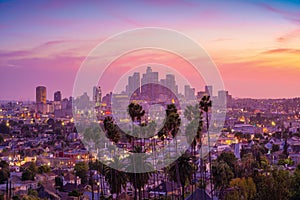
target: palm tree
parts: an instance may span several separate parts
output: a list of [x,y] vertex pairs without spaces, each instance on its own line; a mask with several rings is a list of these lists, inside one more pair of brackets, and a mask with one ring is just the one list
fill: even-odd
[[[203,112],[201,110],[199,113],[199,107],[198,105],[192,106],[193,105],[188,105],[185,110],[184,113],[185,118],[186,118],[190,121],[189,125],[191,125],[195,130],[195,127],[197,127],[195,139],[193,142],[193,144],[196,144],[197,142],[201,143],[202,133],[202,129],[203,121],[202,116]],[[194,130],[193,132],[195,132]]]
[[[134,131],[134,127],[133,124],[136,120],[140,125],[141,123],[141,119],[143,115],[144,117],[145,112],[142,107],[142,106],[137,103],[132,103],[134,102],[130,103],[127,110],[129,115],[130,115],[132,122],[132,135]],[[132,139],[132,146],[134,146],[134,138],[130,138]]]
[[[137,191],[139,191],[139,199],[142,199],[142,189],[148,182],[152,174],[152,171],[154,171],[153,167],[151,163],[146,161],[147,157],[148,158],[146,154],[140,154],[143,153],[141,147],[137,146],[138,147],[135,147],[133,152],[136,153],[140,153],[139,156],[134,157],[134,153],[128,157],[128,161],[129,165],[127,165],[126,170],[126,171],[130,171],[134,170],[134,172],[131,172],[127,173],[128,179],[134,188],[135,194],[134,199],[136,200],[137,198]],[[137,165],[141,170],[146,171],[144,172],[136,172],[137,168]]]
[[181,184],[182,192],[181,194],[182,200],[184,200],[185,188],[186,183],[191,182],[192,176],[196,168],[192,161],[192,157],[187,153],[185,153],[181,156],[174,162],[168,167],[168,171],[169,177],[172,181],[177,182],[178,182]]
[[[132,135],[134,131],[134,124],[133,126],[135,119],[141,126],[141,119],[143,115],[144,117],[145,112],[142,107],[142,106],[137,103],[133,103],[133,102],[128,105],[128,109],[127,110],[129,115],[130,115],[132,122]],[[137,187],[135,187],[136,186],[137,186],[136,182],[138,181],[137,179],[137,175],[136,173],[132,173],[132,174],[134,178],[134,182],[133,180],[135,190],[135,200],[137,197]],[[130,138],[132,142],[132,147],[135,148],[134,143],[135,137],[130,137]],[[134,169],[133,169],[135,172],[135,162],[134,157],[131,157],[134,165],[133,164]],[[132,150],[135,151],[135,149]]]
[[180,123],[181,125],[181,120],[178,113],[177,114],[177,109],[175,104],[169,104],[168,106],[167,104],[166,115],[166,128],[170,134],[171,134],[173,138],[175,137],[179,129]]
[[99,172],[100,178],[100,186],[101,192],[101,196],[102,198],[104,194],[103,193],[104,186],[103,179],[102,180],[101,176],[105,176],[104,170],[105,166],[103,163],[98,160],[97,160],[93,162],[89,162],[89,169],[92,170],[97,170],[98,174]]
[[158,132],[158,136],[162,141],[170,135],[171,135],[174,137],[175,137],[179,129],[180,123],[181,125],[181,120],[178,113],[177,114],[177,109],[175,105],[176,104],[168,104],[167,106],[166,113],[166,117],[163,128]]
[[[196,147],[199,142],[200,146],[202,143],[202,124],[203,126],[202,116],[203,112],[201,111],[199,111],[199,107],[198,105],[192,106],[193,105],[188,105],[185,110],[184,113],[185,118],[186,118],[191,122],[187,125],[186,130],[187,133],[191,132],[194,133],[196,132],[196,136],[193,135],[195,134],[192,134],[194,137],[191,144],[193,158],[195,159],[194,161],[196,162],[196,154],[195,156],[196,151]],[[197,170],[195,170],[194,175],[194,180],[196,180],[196,176]],[[201,159],[200,163],[202,163],[202,153],[201,154],[199,158]],[[185,134],[189,136],[191,134]],[[202,165],[200,169],[204,168],[202,167]],[[201,152],[202,152],[202,148],[201,147]]]
[[104,122],[103,120],[104,128],[105,130],[108,138],[112,141],[116,143],[118,142],[120,138],[120,134],[118,130],[117,125],[115,125],[113,120],[112,117],[108,116],[106,118],[105,116]]
[[126,188],[127,178],[125,171],[124,173],[125,167],[125,165],[119,157],[115,156],[114,156],[112,160],[108,162],[108,165],[110,166],[104,166],[104,172],[106,181],[109,183],[111,192],[116,194],[117,200],[118,198],[118,197],[121,192],[122,188]]
[[[181,120],[178,113],[177,114],[177,109],[175,104],[169,104],[167,105],[166,114],[166,118],[164,122],[164,125],[162,129],[158,131],[158,136],[163,142],[163,146],[165,143],[165,138],[169,137],[171,134],[174,139],[179,130],[179,127],[181,123]],[[177,139],[175,142],[176,146],[176,150],[177,148]],[[167,180],[167,176],[165,176],[166,182]]]
[[132,120],[133,121],[138,120],[136,121],[141,122],[142,115],[143,117],[145,113],[145,112],[142,107],[142,106],[137,103],[133,103],[133,102],[129,104],[128,108],[128,112]]
[[193,105],[188,105],[185,110],[184,113],[185,118],[186,118],[190,121],[191,121],[199,117],[199,107],[198,105],[192,106]]
[[209,124],[209,118],[208,114],[209,110],[212,106],[212,101],[210,100],[210,96],[203,96],[200,102],[199,103],[199,107],[201,111],[206,113],[206,126],[208,138],[208,149],[209,153],[208,154],[209,164],[210,174],[211,196],[213,199],[213,187],[212,170],[212,166],[211,161],[212,163],[211,156],[210,141]]

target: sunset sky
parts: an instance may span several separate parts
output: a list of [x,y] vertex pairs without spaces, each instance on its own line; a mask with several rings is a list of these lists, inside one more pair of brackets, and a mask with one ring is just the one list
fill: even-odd
[[[300,97],[300,0],[288,1],[262,1],[258,0],[232,1],[175,1],[171,0],[137,1],[120,1],[106,2],[96,1],[88,4],[83,1],[18,1],[10,0],[0,2],[0,100],[35,100],[35,86],[43,85],[47,87],[48,99],[52,101],[54,91],[61,90],[64,97],[71,96],[76,74],[82,62],[92,49],[101,42],[111,36],[130,29],[148,27],[158,27],[176,30],[186,35],[194,40],[205,49],[220,71],[226,89],[235,97],[271,98]],[[124,59],[126,66],[133,66],[137,59],[147,58],[147,54],[138,54],[128,59]],[[199,90],[203,88],[203,84],[199,84],[196,89]],[[182,73],[188,73],[186,68],[182,67]],[[115,77],[113,71],[106,76]],[[168,63],[172,68],[172,62],[165,60],[164,63]],[[199,80],[189,80],[195,83]],[[166,56],[162,59],[171,59]]]

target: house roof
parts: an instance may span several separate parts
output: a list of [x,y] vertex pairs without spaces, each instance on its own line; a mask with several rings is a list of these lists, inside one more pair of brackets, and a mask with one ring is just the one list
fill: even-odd
[[204,189],[197,188],[196,191],[187,197],[186,200],[212,200],[210,196],[208,195]]
[[65,175],[64,178],[66,181],[70,181],[75,179],[75,176],[71,173],[69,173]]
[[171,192],[177,189],[177,188],[181,188],[180,187],[177,183],[173,182],[162,182],[162,183],[158,185],[158,186],[154,188],[149,190],[151,193],[151,191],[154,192]]
[[76,189],[76,185],[75,184],[67,183],[64,187],[63,185],[63,190],[68,191],[66,192],[70,192]]

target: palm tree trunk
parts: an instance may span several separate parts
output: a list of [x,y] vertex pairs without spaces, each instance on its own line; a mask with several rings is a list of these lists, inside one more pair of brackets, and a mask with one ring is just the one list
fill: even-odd
[[137,185],[136,187],[136,181],[135,183],[134,186],[135,184],[134,191],[134,200],[137,200],[137,187],[136,189]]
[[[135,192],[134,199],[137,200],[137,191],[136,178],[135,167],[135,163],[133,163],[134,170],[133,174],[134,172],[134,184]],[[135,141],[134,143],[135,137],[134,135],[132,139],[132,147],[134,151],[134,145]],[[132,128],[131,126],[132,130],[132,134],[133,136],[134,127],[134,120],[133,122],[134,118],[132,121]]]
[[207,126],[208,142],[208,149],[209,153],[208,155],[209,159],[209,163],[210,177],[211,195],[212,200],[213,198],[213,186],[212,171],[211,155],[210,137],[209,128],[209,121],[208,112],[206,112],[206,120]]
[[[176,171],[177,181],[180,185],[180,182],[182,186],[183,185],[180,180],[180,173],[179,175],[180,172],[179,171],[178,160],[174,161],[176,162]],[[184,197],[184,189],[183,187],[182,194]]]
[[[116,183],[115,188],[116,186],[116,196],[118,197],[119,192],[118,181],[117,177],[116,176],[116,171],[114,171],[114,176]],[[117,197],[117,199],[118,199],[118,198]]]
[[141,189],[143,188],[139,188],[139,200],[142,200],[142,190]]
[[[193,140],[193,145],[192,150],[193,148],[192,152],[193,150],[193,164],[195,160],[196,145],[194,141]],[[194,192],[194,182],[196,179],[196,172],[198,171],[194,170],[194,174],[192,175],[194,175],[194,179],[192,185],[192,195]],[[195,141],[195,138],[194,139]]]
[[102,176],[102,173],[100,173],[100,190],[101,188],[100,198],[100,200],[103,195],[104,184]]
[[182,200],[186,199],[184,198],[185,192],[185,185],[183,184],[181,184],[182,190]]
[[[92,200],[94,200],[94,183],[91,169],[89,167],[90,173],[90,181],[92,192]],[[91,163],[90,153],[89,156],[89,163]]]

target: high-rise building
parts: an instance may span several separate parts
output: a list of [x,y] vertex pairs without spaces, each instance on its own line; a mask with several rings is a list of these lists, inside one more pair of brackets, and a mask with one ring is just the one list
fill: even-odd
[[142,75],[144,76],[142,77],[141,81],[142,86],[143,85],[147,84],[152,83],[158,84],[158,72],[153,72],[151,67],[147,67],[146,73]]
[[205,93],[210,96],[212,97],[213,95],[213,86],[209,85],[206,85],[205,88]]
[[184,87],[184,91],[185,99],[188,100],[194,100],[195,98],[195,88],[191,88],[190,85],[185,85]]
[[93,88],[93,100],[96,105],[100,105],[102,97],[102,93],[100,85],[99,87],[94,86],[96,87]]
[[44,86],[40,86],[36,87],[36,102],[37,104],[40,103],[46,104],[46,87]]
[[147,67],[146,73],[144,74],[143,75],[141,79],[141,94],[144,96],[152,97],[156,96],[153,94],[157,92],[156,90],[155,92],[155,86],[153,86],[158,84],[158,72],[153,72],[151,67]]
[[54,101],[61,101],[62,99],[61,91],[56,91],[54,94]]
[[223,90],[219,90],[221,91],[218,91],[218,96],[219,100],[223,101],[227,100],[228,95],[228,91]]
[[233,96],[229,95],[229,92],[224,90],[220,90],[219,92],[218,90],[218,97],[219,101],[224,102],[230,103],[232,99],[232,97]]
[[139,95],[140,93],[140,73],[135,71],[133,75],[128,77],[128,84],[126,89],[126,93],[130,95],[134,92],[138,93],[135,95]]
[[175,94],[177,94],[178,93],[177,88],[179,87],[176,87],[175,75],[171,74],[167,74],[166,77],[166,87],[167,87]]

